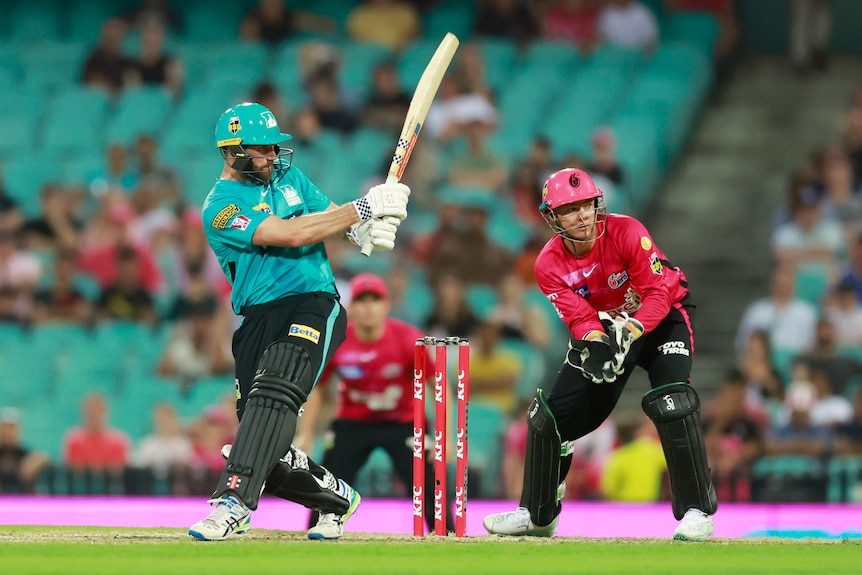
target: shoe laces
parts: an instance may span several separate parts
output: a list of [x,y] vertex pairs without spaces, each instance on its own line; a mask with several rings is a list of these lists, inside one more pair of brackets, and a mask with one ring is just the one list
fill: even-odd
[[203,521],[218,525],[220,522],[233,521],[237,521],[244,517],[247,510],[243,504],[233,497],[227,496],[207,500],[209,504],[216,505],[216,509]]

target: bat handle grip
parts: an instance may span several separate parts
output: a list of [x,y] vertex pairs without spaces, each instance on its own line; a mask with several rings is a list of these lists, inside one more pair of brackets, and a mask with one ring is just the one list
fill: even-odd
[[[362,247],[361,254],[365,256],[370,256],[373,250],[373,244],[368,244]],[[391,173],[387,175],[385,183],[389,184],[393,183],[397,183],[400,179],[395,175]]]

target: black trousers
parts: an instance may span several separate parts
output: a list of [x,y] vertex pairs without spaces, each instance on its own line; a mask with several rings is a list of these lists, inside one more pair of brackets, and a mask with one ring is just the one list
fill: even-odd
[[262,354],[275,341],[290,341],[302,347],[310,356],[314,381],[302,382],[309,388],[304,390],[306,399],[322,372],[323,368],[346,338],[346,312],[335,295],[323,292],[314,292],[289,297],[269,303],[249,307],[241,311],[244,317],[241,325],[233,335],[232,347],[235,363],[237,402],[237,412],[240,419]]
[[[357,474],[369,458],[374,449],[381,448],[386,452],[392,463],[394,473],[409,489],[412,484],[413,462],[413,422],[402,423],[396,422],[365,422],[342,419],[335,419],[331,427],[334,437],[333,445],[324,452],[322,465],[335,475],[351,484],[355,482]],[[425,464],[425,517],[429,530],[433,531],[434,521],[434,477],[433,454],[426,453]],[[452,505],[447,504],[447,531],[454,531],[454,518]],[[314,526],[317,522],[318,516],[317,512],[312,512],[308,527]],[[447,493],[447,502],[452,500],[451,493]]]
[[609,416],[616,405],[631,374],[637,366],[646,370],[652,388],[671,383],[690,382],[694,346],[693,305],[687,304],[680,307],[673,307],[664,320],[651,332],[634,342],[624,365],[626,371],[613,383],[595,384],[565,361],[556,377],[547,400],[555,419],[563,442],[577,439],[596,429]]

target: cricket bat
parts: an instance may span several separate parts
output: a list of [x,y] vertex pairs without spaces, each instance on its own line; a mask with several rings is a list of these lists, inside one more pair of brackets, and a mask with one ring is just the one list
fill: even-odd
[[[459,40],[453,33],[447,33],[439,45],[420,78],[411,100],[405,120],[398,140],[388,172],[386,183],[394,183],[400,181],[429,109],[443,77],[459,45]],[[362,249],[362,254],[368,256],[374,248],[370,245]]]

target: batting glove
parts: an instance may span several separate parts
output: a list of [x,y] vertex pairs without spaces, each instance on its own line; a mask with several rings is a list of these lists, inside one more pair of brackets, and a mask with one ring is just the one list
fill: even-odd
[[406,219],[407,213],[406,209],[411,188],[402,183],[383,183],[370,188],[366,195],[352,202],[361,220],[364,221],[387,216],[394,217],[400,220]]
[[644,326],[639,320],[630,317],[625,311],[614,317],[605,312],[599,312],[599,318],[606,327],[609,338],[609,346],[611,354],[610,360],[603,366],[602,371],[606,380],[610,377],[615,378],[623,373],[624,369],[623,364],[632,344],[644,333]]
[[383,218],[367,220],[352,226],[348,232],[348,236],[354,244],[360,247],[364,251],[369,253],[374,250],[383,251],[390,251],[394,249],[396,233],[401,220],[393,216],[388,216]]

